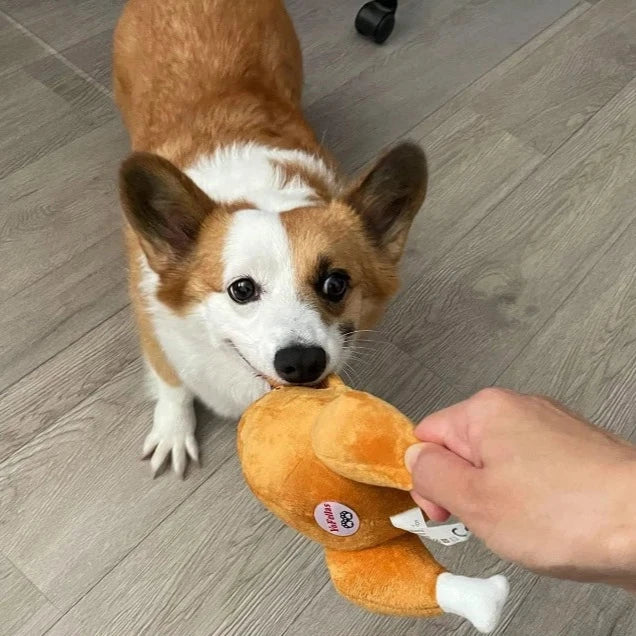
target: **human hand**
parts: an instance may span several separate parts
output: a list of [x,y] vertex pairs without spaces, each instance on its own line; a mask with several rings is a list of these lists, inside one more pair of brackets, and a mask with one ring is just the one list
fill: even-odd
[[414,487],[413,498],[432,520],[446,520],[449,511],[458,517],[496,553],[536,571],[563,578],[602,581],[636,589],[636,448],[595,427],[548,399],[493,388],[482,391],[469,399],[427,417],[415,428],[415,435],[424,442],[407,450],[406,462],[412,472]]

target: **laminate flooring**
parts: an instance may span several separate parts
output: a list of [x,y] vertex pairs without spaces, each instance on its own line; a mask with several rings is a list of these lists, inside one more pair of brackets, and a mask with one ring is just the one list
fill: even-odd
[[[340,598],[329,583],[320,549],[282,525],[262,509],[243,484],[235,454],[235,424],[200,411],[201,464],[180,481],[168,473],[153,481],[138,455],[151,417],[127,296],[115,177],[116,166],[128,150],[126,136],[110,96],[111,37],[123,0],[0,0],[0,635],[103,634],[386,636],[472,634],[470,626],[451,615],[424,622],[366,614]],[[352,23],[360,3],[340,0],[288,0],[305,53],[307,114],[320,136],[349,171],[357,170],[388,144],[405,137],[421,142],[431,162],[430,194],[416,222],[405,254],[402,288],[349,381],[378,394],[416,419],[492,383],[551,395],[626,438],[636,440],[636,6],[633,0],[401,0],[394,35],[381,47],[358,37]],[[634,598],[616,589],[543,579],[497,559],[475,539],[455,547],[435,549],[444,564],[466,574],[508,573],[513,591],[498,633],[513,636],[628,636],[636,633]]]

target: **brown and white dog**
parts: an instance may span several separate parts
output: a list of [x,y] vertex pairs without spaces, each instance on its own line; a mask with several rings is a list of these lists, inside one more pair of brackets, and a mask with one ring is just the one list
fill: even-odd
[[174,470],[183,476],[187,458],[198,459],[193,402],[195,396],[223,416],[236,417],[273,384],[314,384],[342,366],[357,331],[374,325],[397,286],[397,268],[411,222],[423,202],[426,186],[425,155],[413,144],[401,144],[383,156],[363,177],[348,185],[316,139],[301,111],[302,60],[297,37],[281,0],[130,0],[119,21],[114,40],[114,89],[135,152],[121,166],[120,185],[130,263],[130,283],[143,351],[152,377],[156,399],[153,425],[143,447],[155,474],[170,454]]

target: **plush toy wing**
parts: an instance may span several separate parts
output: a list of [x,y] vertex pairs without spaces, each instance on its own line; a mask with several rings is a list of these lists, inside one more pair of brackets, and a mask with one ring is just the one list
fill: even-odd
[[[349,389],[344,386],[339,395],[321,410],[312,428],[312,446],[317,457],[331,470],[349,479],[371,485],[396,488],[407,491],[412,489],[411,477],[404,464],[404,454],[407,448],[418,441],[413,435],[413,423],[395,408],[382,400],[366,393]],[[338,380],[331,380],[332,385]]]

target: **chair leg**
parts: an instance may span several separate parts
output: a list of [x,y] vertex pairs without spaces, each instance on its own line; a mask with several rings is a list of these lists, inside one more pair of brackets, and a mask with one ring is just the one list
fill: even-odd
[[395,13],[397,9],[398,0],[372,0],[364,5],[357,14],[355,21],[356,30],[365,37],[369,37],[379,44],[384,42],[389,36],[394,28],[395,20]]

